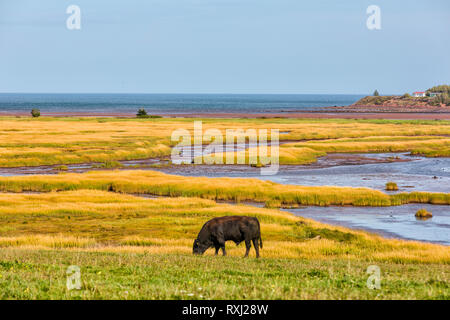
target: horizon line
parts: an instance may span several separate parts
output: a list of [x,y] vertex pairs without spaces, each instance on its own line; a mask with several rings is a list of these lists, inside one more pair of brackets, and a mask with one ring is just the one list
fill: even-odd
[[[272,93],[251,93],[253,92],[245,93],[221,92],[212,92],[208,93],[198,92],[0,92],[0,94],[56,94],[77,94],[81,95],[96,94],[130,94],[153,95],[372,95],[365,93]],[[388,95],[395,95],[393,94],[385,94]]]

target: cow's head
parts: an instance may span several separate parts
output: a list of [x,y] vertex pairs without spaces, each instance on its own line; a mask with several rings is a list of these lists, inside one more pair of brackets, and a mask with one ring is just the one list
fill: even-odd
[[193,247],[193,254],[197,254],[200,255],[204,253],[210,246],[210,245],[201,241],[198,238],[194,240]]

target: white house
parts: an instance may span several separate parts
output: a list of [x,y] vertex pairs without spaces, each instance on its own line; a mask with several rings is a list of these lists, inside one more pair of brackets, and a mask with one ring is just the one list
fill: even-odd
[[417,91],[418,92],[413,92],[413,96],[416,97],[425,97],[426,95],[426,93],[425,92],[421,92]]

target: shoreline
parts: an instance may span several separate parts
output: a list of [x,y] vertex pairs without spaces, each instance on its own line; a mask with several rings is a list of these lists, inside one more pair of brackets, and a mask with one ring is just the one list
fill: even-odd
[[[328,110],[324,111],[305,111],[299,112],[295,111],[250,113],[158,113],[151,114],[167,118],[247,118],[251,119],[266,118],[277,118],[294,119],[298,118],[315,119],[377,119],[400,120],[450,120],[450,112],[416,112],[412,111],[402,112],[381,112],[351,111]],[[40,117],[102,117],[113,118],[117,117],[124,118],[136,118],[135,114],[124,112],[115,112],[111,113],[103,112],[42,112]],[[31,117],[28,112],[0,112],[0,117]]]

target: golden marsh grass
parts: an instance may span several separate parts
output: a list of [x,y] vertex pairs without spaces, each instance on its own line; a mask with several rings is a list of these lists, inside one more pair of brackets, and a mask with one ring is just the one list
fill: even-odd
[[385,206],[415,203],[450,204],[450,193],[432,193],[422,192],[402,193],[391,195],[375,190],[367,188],[336,187],[332,186],[306,186],[284,185],[258,179],[230,178],[185,177],[147,170],[114,170],[112,171],[97,171],[80,174],[76,173],[61,173],[57,175],[43,175],[4,177],[0,177],[0,191],[9,192],[47,192],[51,191],[87,189],[111,191],[132,194],[147,194],[174,197],[198,197],[207,199],[239,202],[244,201],[269,202],[273,207],[276,202],[280,205],[315,205],[319,206],[336,205],[375,206]]
[[[3,117],[0,120],[0,166],[5,167],[30,166],[142,159],[170,155],[171,146],[177,143],[170,140],[172,132],[177,129],[193,130],[193,119],[151,119],[57,118],[43,117],[38,119]],[[225,134],[226,129],[278,129],[285,134],[280,134],[280,139],[291,141],[301,140],[305,142],[282,146],[280,164],[303,164],[313,161],[325,152],[365,152],[410,151],[431,156],[449,156],[450,121],[405,121],[383,120],[307,119],[197,119],[203,121],[203,131],[215,127]],[[360,141],[349,141],[349,139],[360,139]]]
[[[390,240],[360,231],[353,231],[346,228],[330,226],[281,211],[241,205],[218,204],[210,200],[194,198],[166,198],[150,199],[95,190],[81,190],[33,195],[25,194],[0,194],[0,248],[53,249],[95,252],[119,252],[165,254],[191,254],[193,241],[203,224],[213,217],[228,215],[245,215],[258,217],[261,223],[264,246],[263,257],[272,258],[339,259],[360,259],[400,263],[450,263],[450,249],[444,246],[401,240]],[[230,256],[242,256],[244,249],[242,245],[238,247],[228,244]],[[210,249],[208,255],[214,254]]]

